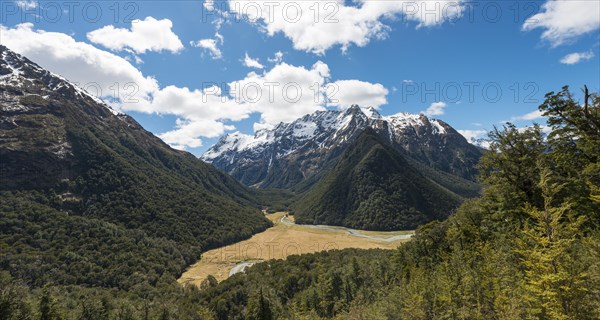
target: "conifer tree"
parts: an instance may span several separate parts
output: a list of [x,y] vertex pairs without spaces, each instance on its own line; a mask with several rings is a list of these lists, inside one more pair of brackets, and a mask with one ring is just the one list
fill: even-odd
[[249,298],[247,309],[246,318],[248,320],[269,320],[274,319],[269,299],[264,296],[262,287],[258,292],[255,291]]
[[529,311],[531,315],[543,319],[574,319],[574,304],[576,299],[584,294],[587,273],[571,274],[568,264],[573,262],[572,252],[575,244],[581,237],[581,227],[586,217],[581,215],[575,218],[570,218],[569,211],[573,209],[571,202],[556,203],[556,196],[564,188],[564,184],[558,184],[551,181],[550,171],[544,170],[539,184],[544,198],[544,209],[539,209],[527,203],[525,210],[531,218],[531,222],[525,226],[522,232],[523,236],[519,250],[523,257],[523,264],[526,269],[526,282],[525,287],[528,293],[526,297],[531,307]]
[[62,318],[58,312],[55,301],[51,295],[49,287],[44,287],[40,299],[39,311],[40,313],[40,320],[58,320]]

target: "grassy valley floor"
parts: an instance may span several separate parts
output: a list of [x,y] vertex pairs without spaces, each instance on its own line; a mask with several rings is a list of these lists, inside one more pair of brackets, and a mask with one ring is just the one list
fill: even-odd
[[291,255],[304,254],[337,249],[353,248],[364,249],[394,249],[410,239],[414,231],[403,231],[383,232],[354,230],[341,227],[304,225],[296,225],[292,216],[284,212],[279,212],[266,215],[275,225],[263,232],[257,234],[247,240],[205,252],[200,260],[189,268],[177,281],[182,284],[192,283],[198,285],[210,275],[214,276],[219,282],[255,263],[273,259],[284,259]]

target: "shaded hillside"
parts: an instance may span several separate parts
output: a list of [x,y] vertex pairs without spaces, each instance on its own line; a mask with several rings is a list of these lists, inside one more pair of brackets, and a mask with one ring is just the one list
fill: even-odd
[[[54,260],[57,264],[45,262],[59,274],[71,274],[75,271],[63,272],[79,261],[90,261],[104,241],[118,241],[132,246],[109,246],[111,254],[145,257],[156,267],[155,274],[179,272],[198,257],[201,251],[245,238],[268,227],[270,223],[261,213],[254,193],[225,174],[197,159],[191,154],[173,149],[145,130],[131,117],[114,112],[100,101],[68,82],[0,45],[0,189],[3,205],[0,210],[2,243],[0,262],[14,274],[26,269],[30,259],[57,258],[52,250],[69,250],[73,258]],[[130,270],[124,266],[137,260],[132,259],[111,259],[100,265],[102,269],[120,268]],[[104,271],[89,284],[112,286],[114,280],[108,271]],[[98,232],[87,237],[89,245],[81,245],[79,231],[85,226]],[[79,283],[79,277],[57,276],[55,282]],[[81,267],[82,279],[95,272],[93,267]],[[158,257],[164,253],[172,262],[166,263]],[[35,230],[45,230],[42,235]]]
[[374,130],[367,128],[344,152],[333,169],[297,202],[293,205],[297,223],[338,225],[360,229],[393,230],[414,228],[419,225],[433,220],[446,218],[461,202],[462,198],[427,178],[408,163],[406,159],[384,141]]

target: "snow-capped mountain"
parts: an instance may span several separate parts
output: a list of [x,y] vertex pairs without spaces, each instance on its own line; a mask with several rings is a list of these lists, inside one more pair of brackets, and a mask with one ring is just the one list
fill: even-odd
[[[60,76],[42,68],[38,65],[30,61],[26,58],[4,47],[1,47],[0,60],[0,85],[7,87],[20,88],[36,91],[35,95],[39,95],[43,98],[47,100],[50,95],[57,93],[66,98],[77,98],[95,102],[95,103],[104,107],[112,113],[116,115],[123,115],[104,103],[102,100]],[[24,108],[25,106],[16,102],[5,104],[9,101],[5,101],[3,107],[5,110],[9,108]]]
[[289,123],[281,123],[272,129],[258,130],[254,136],[242,134],[238,132],[226,135],[215,145],[202,155],[201,159],[229,173],[244,184],[265,187],[289,188],[315,175],[325,168],[330,161],[334,159],[362,132],[369,126],[400,150],[408,153],[412,158],[429,166],[471,180],[475,174],[474,165],[480,157],[480,151],[449,125],[441,120],[431,119],[423,115],[404,113],[383,117],[373,108],[362,109],[356,105],[343,111],[332,110],[318,111]]

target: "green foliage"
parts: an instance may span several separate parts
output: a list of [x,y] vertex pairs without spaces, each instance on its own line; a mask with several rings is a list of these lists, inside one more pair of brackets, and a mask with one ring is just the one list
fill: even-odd
[[248,300],[248,303],[246,315],[246,319],[251,320],[270,320],[274,319],[274,318],[269,299],[265,297],[261,288],[258,292],[251,294]]
[[8,272],[0,271],[0,319],[10,320],[27,319],[32,313],[32,305],[28,298],[29,293],[27,288],[19,281],[13,279]]
[[[549,143],[553,150],[553,168],[567,184],[565,190],[573,200],[574,210],[591,212],[590,223],[600,224],[600,210],[598,206],[598,191],[600,187],[600,96],[588,93],[587,86],[584,90],[584,102],[582,106],[575,101],[567,85],[558,93],[551,92],[546,95],[546,100],[539,108],[548,118],[548,124],[553,130],[548,136]],[[596,206],[592,205],[589,198],[594,199]]]
[[[82,173],[75,181],[73,193],[82,196],[80,214],[96,217],[131,228],[138,228],[158,237],[164,237],[180,243],[194,244],[205,250],[249,236],[258,231],[264,230],[269,224],[256,208],[252,208],[251,193],[230,178],[202,163],[190,155],[174,154],[158,148],[149,150],[132,148],[136,144],[128,138],[121,138],[121,142],[115,142],[101,132],[92,133],[87,130],[72,130],[71,139]],[[105,141],[109,141],[115,145],[107,146]]]
[[276,260],[255,265],[247,269],[245,273],[235,275],[217,286],[200,292],[200,301],[214,311],[217,319],[267,319],[271,316],[275,318],[288,318],[299,315],[309,318],[322,317],[329,317],[348,312],[353,304],[372,303],[385,294],[381,290],[394,282],[394,275],[386,261],[390,260],[393,252],[382,250],[350,250],[332,251],[307,255],[291,256],[285,260]]
[[569,213],[572,209],[571,203],[567,202],[555,206],[556,197],[565,186],[550,182],[550,174],[547,170],[541,177],[540,185],[544,199],[544,209],[540,210],[527,204],[526,211],[530,217],[531,223],[522,230],[523,239],[520,245],[525,271],[525,289],[529,292],[526,296],[531,304],[529,310],[533,316],[544,319],[571,319],[584,310],[573,310],[574,306],[578,305],[578,300],[585,299],[587,290],[586,285],[589,277],[586,271],[587,267],[581,269],[580,248],[581,227],[587,217],[582,215],[573,218]]
[[539,125],[522,130],[511,124],[507,124],[502,131],[497,128],[489,134],[491,140],[490,151],[484,154],[479,164],[482,174],[481,179],[484,184],[493,188],[498,200],[502,202],[503,210],[515,214],[515,210],[519,211],[519,203],[529,203],[533,205],[540,206],[542,202],[541,192],[538,186],[539,169],[538,162],[543,157],[547,147],[544,141],[544,136]]
[[156,285],[163,274],[177,275],[200,254],[195,246],[181,244],[169,239],[149,236],[145,231],[133,230],[95,218],[91,218],[68,214],[39,203],[45,197],[37,193],[14,193],[2,192],[0,196],[0,240],[5,246],[0,255],[0,265],[2,269],[10,271],[14,276],[24,280],[29,284],[38,287],[50,283],[67,285],[79,284],[127,289],[144,282]]
[[[17,126],[0,128],[0,235],[0,268],[33,287],[41,287],[48,283],[124,289],[128,290],[142,283],[157,285],[162,277],[176,278],[190,264],[199,258],[202,251],[244,239],[271,226],[259,209],[269,200],[269,194],[258,199],[256,192],[244,187],[227,175],[200,161],[191,154],[172,149],[127,116],[115,116],[105,107],[77,94],[73,88],[65,87],[63,92],[43,91],[45,84],[41,80],[29,86],[10,90],[23,90],[21,102],[27,104],[28,109],[12,115]],[[42,90],[47,96],[44,100],[38,95]]]
[[62,318],[58,313],[56,309],[56,303],[53,298],[50,294],[49,290],[46,286],[43,290],[40,300],[39,306],[40,320],[58,320]]

